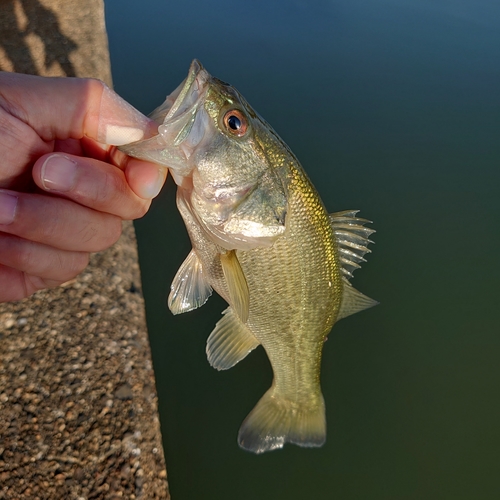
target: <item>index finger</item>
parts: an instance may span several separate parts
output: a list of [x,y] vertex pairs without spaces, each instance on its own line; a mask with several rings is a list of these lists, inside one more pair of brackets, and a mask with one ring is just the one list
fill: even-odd
[[73,139],[80,139],[86,136],[101,143],[111,145],[121,145],[157,134],[157,125],[120,97],[99,80],[75,78],[51,78],[3,72],[0,76],[0,105],[12,115],[30,126],[45,141]]

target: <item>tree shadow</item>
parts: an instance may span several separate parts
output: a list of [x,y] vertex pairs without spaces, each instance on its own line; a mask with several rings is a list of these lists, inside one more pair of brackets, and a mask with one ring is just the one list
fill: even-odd
[[[27,39],[30,35],[36,35],[43,44],[45,59],[43,63],[45,70],[49,69],[53,64],[57,62],[66,76],[77,76],[74,67],[68,56],[79,47],[74,41],[64,35],[61,31],[57,15],[51,10],[42,5],[38,0],[2,0],[1,4],[0,19],[1,32],[0,41],[0,46],[11,63],[15,72],[34,74],[40,73]],[[7,69],[0,66],[0,70]]]

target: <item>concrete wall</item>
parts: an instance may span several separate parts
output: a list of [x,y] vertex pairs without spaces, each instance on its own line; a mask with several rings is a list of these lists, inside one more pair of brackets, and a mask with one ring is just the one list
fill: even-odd
[[[92,257],[90,266],[75,280],[57,289],[40,292],[22,302],[0,305],[0,499],[156,499],[168,498],[166,474],[157,409],[157,399],[146,326],[133,224],[125,224],[123,236],[113,248]],[[112,84],[102,0],[2,0],[0,11],[0,69],[4,70],[52,76],[85,76],[96,77]]]

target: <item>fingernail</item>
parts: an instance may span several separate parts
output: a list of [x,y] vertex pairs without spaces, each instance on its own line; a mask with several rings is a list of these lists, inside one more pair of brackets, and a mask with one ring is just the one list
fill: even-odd
[[144,135],[143,131],[139,128],[129,127],[114,125],[107,125],[106,128],[105,139],[105,143],[108,144],[118,146],[127,144],[135,142],[140,140]]
[[77,163],[62,155],[56,154],[47,158],[41,168],[41,176],[43,185],[46,190],[53,191],[66,192],[72,189],[75,185],[76,177]]
[[157,133],[157,127],[155,123],[141,113],[130,104],[113,91],[107,87],[104,87],[99,114],[99,120],[97,141],[107,144],[118,146],[141,140],[146,136],[151,136]]
[[150,199],[156,197],[159,193],[162,187],[165,180],[165,169],[158,169],[158,173],[156,178],[153,182],[148,185],[144,186],[141,194],[144,199]]
[[14,220],[16,212],[18,201],[18,197],[5,191],[0,190],[0,224],[5,225],[11,224]]

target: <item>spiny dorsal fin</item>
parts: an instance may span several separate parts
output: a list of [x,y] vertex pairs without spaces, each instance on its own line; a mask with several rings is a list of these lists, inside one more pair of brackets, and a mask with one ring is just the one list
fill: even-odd
[[353,314],[374,306],[378,304],[378,302],[368,297],[360,292],[350,285],[350,284],[345,277],[343,280],[343,286],[342,301],[339,312],[337,317],[337,321]]
[[258,346],[259,342],[248,328],[241,321],[234,313],[230,306],[223,312],[223,316],[217,323],[207,341],[206,351],[208,360],[211,366],[218,370],[225,370],[230,368],[247,356],[250,352]]
[[372,242],[368,237],[376,231],[365,227],[363,225],[372,221],[356,217],[358,210],[350,210],[329,214],[330,221],[338,246],[342,270],[345,277],[349,279],[354,271],[360,267],[360,263],[366,261],[363,257],[366,253],[372,252],[366,247]]
[[212,292],[212,288],[206,279],[202,269],[202,264],[193,249],[180,267],[173,280],[168,300],[168,305],[171,311],[174,315],[190,311],[204,304],[208,299]]
[[228,289],[232,307],[243,323],[247,322],[249,311],[249,291],[247,282],[235,251],[232,250],[219,255],[224,275]]

